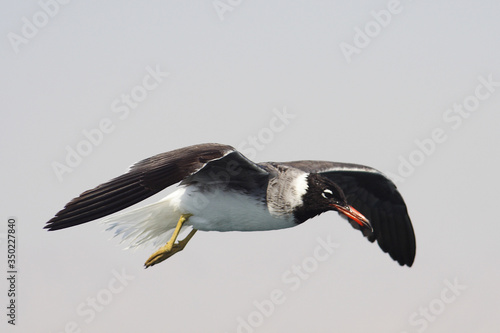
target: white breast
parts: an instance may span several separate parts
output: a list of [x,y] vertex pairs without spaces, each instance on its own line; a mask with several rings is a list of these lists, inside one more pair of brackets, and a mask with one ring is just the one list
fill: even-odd
[[194,215],[189,218],[187,224],[192,225],[195,229],[207,231],[247,231],[270,230],[292,227],[296,225],[292,214],[277,214],[268,208],[266,204],[257,200],[253,197],[234,191],[229,192],[218,189],[206,192],[202,192],[194,185],[179,189],[164,199],[172,205],[176,206],[175,210],[184,213],[190,213]]

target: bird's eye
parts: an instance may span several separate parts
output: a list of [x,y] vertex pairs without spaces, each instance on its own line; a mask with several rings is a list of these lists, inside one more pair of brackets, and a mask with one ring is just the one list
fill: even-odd
[[326,199],[333,198],[333,192],[330,190],[329,189],[325,189],[322,193],[322,196]]

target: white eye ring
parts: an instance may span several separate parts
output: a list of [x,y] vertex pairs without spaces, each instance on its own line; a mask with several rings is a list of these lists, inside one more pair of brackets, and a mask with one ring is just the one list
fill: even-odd
[[327,195],[324,193],[327,193],[331,195],[333,195],[333,192],[331,190],[327,189],[325,189],[322,194],[322,196],[326,199],[328,199]]

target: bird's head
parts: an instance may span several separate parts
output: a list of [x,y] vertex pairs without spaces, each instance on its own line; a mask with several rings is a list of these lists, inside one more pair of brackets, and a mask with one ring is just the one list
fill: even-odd
[[347,200],[343,191],[336,183],[329,179],[316,173],[312,173],[307,176],[308,188],[303,197],[303,205],[296,213],[296,215],[300,220],[304,221],[321,213],[332,210],[337,211],[359,224],[362,229],[367,228],[372,230],[372,227],[368,219],[347,203]]

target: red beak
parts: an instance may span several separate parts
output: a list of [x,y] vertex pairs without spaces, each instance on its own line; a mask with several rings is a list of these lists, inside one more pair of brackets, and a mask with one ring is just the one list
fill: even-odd
[[373,229],[368,219],[364,216],[358,211],[351,206],[347,205],[346,206],[342,206],[335,204],[332,205],[341,213],[358,223],[361,227],[368,228],[373,231]]

